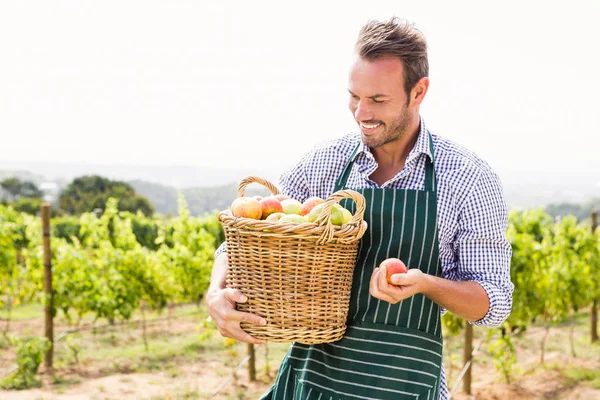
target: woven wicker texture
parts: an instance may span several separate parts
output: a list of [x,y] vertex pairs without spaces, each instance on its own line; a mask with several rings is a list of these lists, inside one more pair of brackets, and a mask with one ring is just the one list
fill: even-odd
[[[352,279],[359,241],[367,229],[367,224],[363,219],[365,208],[365,198],[354,190],[341,190],[329,196],[316,222],[299,224],[233,217],[230,209],[220,212],[219,217],[225,232],[229,265],[226,286],[241,290],[248,298],[248,302],[237,304],[238,310],[259,315],[267,320],[266,327],[242,322],[241,327],[252,336],[269,341],[280,342],[296,342],[309,344],[331,342],[341,339],[346,329],[346,320],[349,304]],[[330,223],[331,206],[348,197],[356,203],[356,211],[349,223],[339,227]],[[266,187],[274,194],[278,194],[277,188],[271,183],[259,177],[248,177],[239,184],[238,197],[244,196],[246,187],[252,183],[258,183]]]

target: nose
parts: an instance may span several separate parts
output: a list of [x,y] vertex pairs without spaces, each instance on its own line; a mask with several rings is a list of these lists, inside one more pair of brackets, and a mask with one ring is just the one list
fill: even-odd
[[355,108],[354,113],[355,120],[360,121],[366,121],[374,119],[374,115],[373,114],[368,107],[367,103],[363,101],[359,101],[356,106],[356,110]]

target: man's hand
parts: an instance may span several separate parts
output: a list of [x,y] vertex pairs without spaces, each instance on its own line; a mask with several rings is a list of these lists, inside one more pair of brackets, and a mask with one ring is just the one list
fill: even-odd
[[206,296],[208,312],[216,324],[219,331],[222,336],[232,338],[239,341],[257,344],[262,344],[266,342],[256,338],[243,331],[240,326],[240,322],[245,322],[260,325],[266,325],[266,320],[263,318],[254,314],[241,312],[236,310],[236,303],[242,303],[248,300],[241,291],[225,287],[225,281],[227,266],[227,257],[223,254],[216,259],[213,267],[212,282]]
[[370,284],[370,294],[376,298],[386,301],[393,304],[408,298],[418,293],[424,293],[428,275],[417,269],[409,269],[406,273],[396,274],[392,275],[391,279],[394,285],[388,283],[386,277],[386,266],[379,268],[375,268],[371,277]]

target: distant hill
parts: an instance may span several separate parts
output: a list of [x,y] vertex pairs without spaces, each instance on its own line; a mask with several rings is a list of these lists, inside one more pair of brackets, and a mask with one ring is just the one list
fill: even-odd
[[[274,166],[268,169],[210,168],[206,167],[149,165],[143,166],[116,164],[60,163],[0,162],[0,179],[12,176],[36,182],[55,182],[60,188],[64,187],[76,177],[84,175],[97,174],[112,179],[130,182],[137,192],[146,197],[155,205],[157,212],[168,214],[177,214],[177,194],[179,190],[184,194],[193,215],[200,215],[227,207],[237,194],[237,186],[242,179],[250,175],[257,175],[277,184],[279,176],[286,169],[282,166]],[[600,198],[600,173],[595,173],[600,167],[595,166],[587,170],[579,170],[575,173],[570,173],[566,170],[528,170],[498,171],[503,184],[506,198],[509,207],[531,208],[563,203],[574,204],[583,204],[595,198]],[[249,188],[249,193],[255,193],[260,187],[252,184]]]
[[180,189],[194,187],[214,187],[234,183],[238,183],[244,178],[250,175],[260,176],[275,183],[285,166],[276,166],[267,169],[249,168],[243,169],[229,166],[225,167],[202,167],[183,165],[166,166],[158,165],[103,164],[81,163],[33,162],[12,162],[0,161],[0,170],[13,171],[27,171],[32,174],[42,176],[48,180],[69,182],[79,176],[96,174],[113,180],[132,181],[146,181]]
[[[189,209],[192,215],[200,216],[206,213],[215,213],[230,206],[233,199],[237,197],[238,184],[231,184],[205,188],[198,187],[194,188],[188,188],[179,190],[172,187],[165,186],[158,184],[138,180],[129,182],[134,188],[136,192],[147,198],[156,207],[156,212],[168,215],[177,215],[178,211],[178,193],[181,192],[186,200]],[[268,192],[266,188],[255,187],[249,186],[245,194],[252,196],[259,194],[267,194]]]

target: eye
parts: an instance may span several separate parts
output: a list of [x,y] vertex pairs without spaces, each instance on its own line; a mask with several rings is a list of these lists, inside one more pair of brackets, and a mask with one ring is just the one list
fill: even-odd
[[386,101],[382,100],[377,100],[373,99],[374,104],[375,103],[379,103],[377,104],[381,103],[383,103]]

